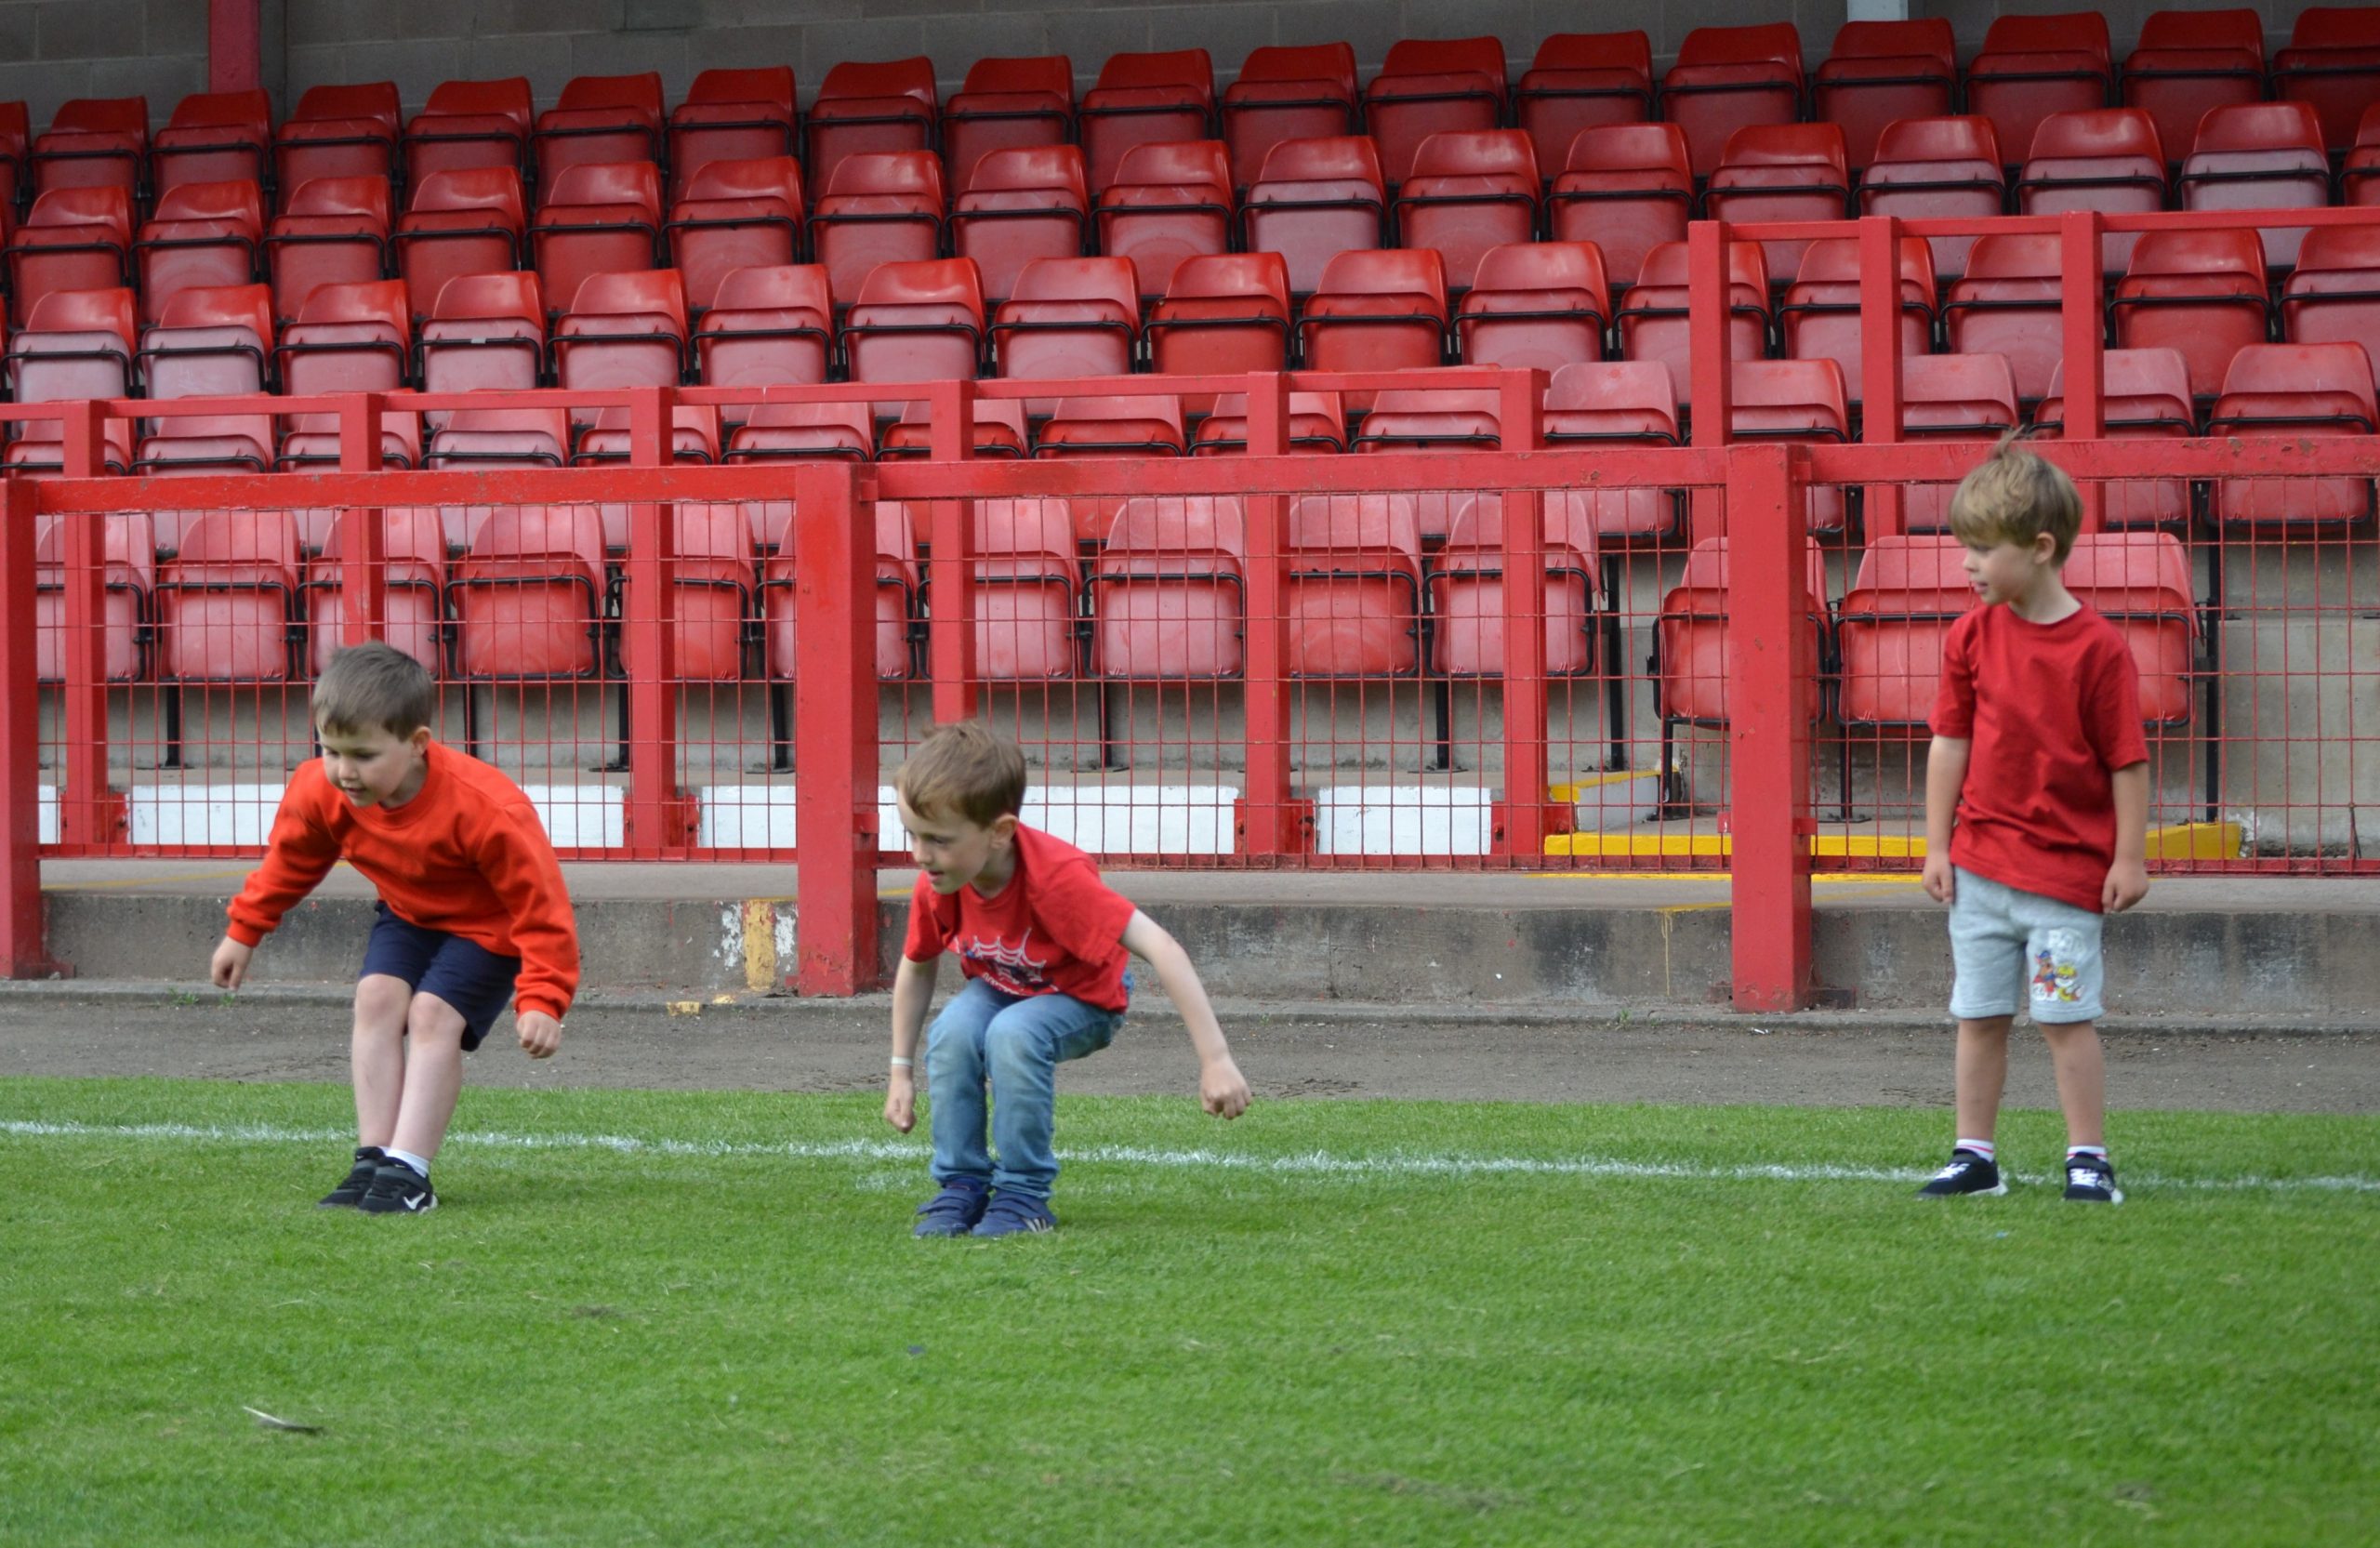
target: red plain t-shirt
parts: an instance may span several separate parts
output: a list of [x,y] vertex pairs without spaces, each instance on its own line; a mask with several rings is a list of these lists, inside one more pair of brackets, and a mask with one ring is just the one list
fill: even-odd
[[1022,998],[1061,992],[1099,1009],[1121,1012],[1129,1006],[1124,979],[1130,955],[1120,940],[1136,909],[1132,903],[1104,884],[1091,857],[1068,843],[1020,824],[1015,834],[1016,867],[1007,884],[988,899],[970,885],[947,895],[937,893],[922,872],[915,887],[904,955],[909,961],[931,962],[946,949],[958,953],[967,978],[983,978],[1003,992]]
[[2031,624],[2003,604],[1980,607],[1960,617],[1949,631],[1931,727],[1936,735],[1972,739],[1971,758],[1957,808],[1950,854],[1955,865],[2013,888],[2099,912],[2105,879],[2114,858],[2115,828],[2111,773],[2148,759],[2138,702],[2137,668],[2124,638],[2086,603],[2056,624]]

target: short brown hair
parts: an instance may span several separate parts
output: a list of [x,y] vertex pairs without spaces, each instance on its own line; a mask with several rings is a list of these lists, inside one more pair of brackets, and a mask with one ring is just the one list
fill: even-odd
[[2013,431],[2002,439],[1990,457],[1962,479],[1952,496],[1949,516],[1950,530],[1962,543],[1983,548],[2008,542],[2029,547],[2040,534],[2048,533],[2056,538],[2055,563],[2064,564],[2081,527],[2082,509],[2079,492],[2069,475],[2019,444],[2020,434]]
[[316,727],[355,732],[380,729],[400,739],[431,723],[435,711],[435,685],[429,671],[414,657],[384,642],[373,642],[341,650],[334,655],[318,679],[312,694],[312,714]]
[[1026,769],[1023,752],[1014,743],[993,734],[981,721],[970,720],[933,726],[893,779],[898,795],[917,814],[956,814],[980,826],[988,826],[1001,816],[1020,814],[1026,783]]

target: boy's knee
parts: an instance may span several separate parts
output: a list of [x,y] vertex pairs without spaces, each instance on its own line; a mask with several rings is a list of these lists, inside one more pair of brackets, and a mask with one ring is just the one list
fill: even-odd
[[374,974],[359,980],[354,1003],[354,1019],[358,1029],[395,1032],[407,1026],[410,1009],[415,997],[412,988],[402,979],[390,975]]
[[465,1030],[465,1023],[461,1013],[433,995],[416,994],[406,1012],[407,1031],[415,1037],[445,1040],[458,1040]]
[[993,1019],[986,1030],[985,1046],[987,1062],[996,1067],[1015,1067],[1045,1062],[1044,1042],[1039,1028],[1022,1016],[1003,1016]]

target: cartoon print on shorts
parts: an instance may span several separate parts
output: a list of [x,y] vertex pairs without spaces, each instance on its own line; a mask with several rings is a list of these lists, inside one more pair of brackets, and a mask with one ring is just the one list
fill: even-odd
[[2043,947],[2034,954],[2035,970],[2030,986],[2031,998],[2038,1002],[2074,1003],[2080,1002],[2078,954],[2081,943],[2071,932],[2059,930],[2047,933]]

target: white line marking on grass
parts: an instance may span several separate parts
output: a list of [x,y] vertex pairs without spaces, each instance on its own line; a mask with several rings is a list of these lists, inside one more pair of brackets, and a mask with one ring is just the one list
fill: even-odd
[[[1271,1157],[1223,1151],[1106,1144],[1059,1149],[1061,1160],[1178,1171],[1225,1171],[1285,1176],[1375,1177],[1542,1176],[1718,1182],[1919,1183],[1934,1175],[1932,1170],[1814,1164],[1720,1165],[1643,1161],[1596,1157],[1544,1158],[1404,1152],[1355,1157],[1317,1151]],[[883,1140],[766,1143],[575,1132],[537,1133],[467,1131],[449,1135],[450,1145],[522,1150],[587,1150],[698,1158],[766,1157],[821,1161],[923,1161],[931,1150],[918,1142]],[[90,1124],[69,1120],[0,1119],[0,1136],[26,1138],[100,1138],[265,1144],[345,1144],[353,1137],[349,1129],[298,1129],[262,1124]],[[2165,1188],[2228,1192],[2249,1191],[2380,1193],[2380,1178],[2360,1176],[2171,1178],[2132,1172],[2126,1180]]]

